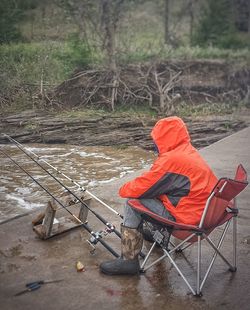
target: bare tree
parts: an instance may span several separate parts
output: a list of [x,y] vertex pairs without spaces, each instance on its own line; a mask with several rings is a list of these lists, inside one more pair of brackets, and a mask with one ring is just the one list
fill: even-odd
[[87,43],[91,40],[93,42],[98,45],[101,40],[100,38],[99,25],[99,8],[96,1],[86,0],[54,0],[57,5],[63,8],[65,12],[69,17],[78,29],[79,38],[84,39],[85,43]]
[[233,0],[233,4],[232,7],[235,21],[235,25],[238,30],[244,32],[250,32],[249,25],[250,27],[250,1],[248,0]]
[[111,91],[110,96],[110,105],[112,110],[114,110],[116,99],[117,101],[117,89],[119,82],[119,73],[117,68],[116,41],[117,31],[119,22],[124,9],[125,0],[100,0],[96,1],[88,0],[54,0],[59,2],[66,10],[79,28],[79,32],[82,38],[84,38],[85,42],[90,42],[90,41],[103,50],[107,60],[107,66],[109,71],[108,77]]
[[169,0],[165,0],[164,18],[165,38],[165,43],[168,44],[170,43],[169,32]]
[[[182,72],[180,71],[177,72],[172,70],[169,68],[165,68],[165,70],[158,71],[157,66],[154,66],[152,70],[153,80],[153,84],[152,82],[153,87],[150,91],[155,94],[158,98],[159,102],[159,107],[156,107],[152,105],[150,107],[154,109],[161,113],[173,112],[175,108],[174,107],[174,103],[176,103],[176,101],[180,99],[180,94],[171,94],[171,92],[175,86],[180,80],[180,76]],[[165,77],[168,76],[168,78]]]
[[194,0],[189,0],[188,3],[188,11],[190,19],[190,31],[189,35],[190,41],[191,41],[193,37],[194,21]]
[[117,30],[118,24],[122,10],[124,0],[119,0],[115,1],[111,0],[101,0],[101,7],[102,11],[101,16],[101,28],[105,30],[104,31],[103,46],[107,53],[108,59],[109,68],[113,71],[117,71],[116,56],[116,40]]

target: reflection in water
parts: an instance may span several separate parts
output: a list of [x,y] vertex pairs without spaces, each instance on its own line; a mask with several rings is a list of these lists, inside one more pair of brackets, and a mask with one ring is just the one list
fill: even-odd
[[[90,146],[56,145],[30,144],[25,146],[69,177],[73,179],[82,186],[90,190],[97,185],[109,182],[122,177],[127,174],[137,170],[143,168],[152,162],[153,154],[147,151],[134,147],[122,149],[111,147]],[[47,205],[46,204],[50,196],[44,192],[44,191],[12,162],[1,153],[0,154],[0,222],[6,219],[22,213],[28,210]],[[49,176],[37,165],[15,146],[11,145],[1,145],[0,147],[34,177],[40,183],[54,194],[58,199],[65,190]],[[40,162],[47,170],[58,178],[68,187],[72,190],[77,190],[77,187],[61,176],[55,174],[55,171],[41,161]]]

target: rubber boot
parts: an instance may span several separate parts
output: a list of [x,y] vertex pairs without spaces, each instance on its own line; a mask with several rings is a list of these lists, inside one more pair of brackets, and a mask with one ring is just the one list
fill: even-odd
[[101,263],[100,270],[104,273],[110,275],[132,275],[140,273],[140,268],[138,256],[142,248],[143,240],[141,232],[136,229],[128,228],[121,224],[121,257],[116,259]]

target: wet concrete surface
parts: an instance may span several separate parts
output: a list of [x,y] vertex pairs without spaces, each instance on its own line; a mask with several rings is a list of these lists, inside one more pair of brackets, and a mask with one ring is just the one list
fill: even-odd
[[[113,256],[99,244],[94,255],[90,254],[86,239],[90,238],[87,232],[79,228],[61,236],[45,241],[40,240],[32,230],[31,222],[36,214],[32,213],[4,224],[0,225],[0,293],[1,309],[5,310],[14,309],[85,309],[171,309],[175,310],[184,309],[249,309],[250,301],[250,213],[249,209],[250,190],[248,187],[241,195],[238,200],[240,212],[238,223],[238,269],[236,273],[230,273],[221,258],[216,259],[215,265],[204,286],[202,298],[193,297],[185,284],[174,268],[167,261],[156,266],[139,276],[118,276],[114,277],[106,276],[100,273],[98,267],[103,260],[109,259]],[[241,162],[249,173],[250,170],[250,127],[201,150],[202,154],[209,163],[219,177],[226,175],[233,178],[237,164]],[[123,201],[117,195],[118,188],[122,183],[140,173],[140,171],[115,182],[98,187],[93,192],[121,213]],[[177,254],[176,261],[182,268],[193,284],[195,283],[194,267],[196,248],[185,251],[185,256]],[[25,287],[25,283],[43,279],[65,279],[61,282],[48,284],[35,291],[17,297],[13,295]],[[118,227],[121,222],[120,218],[103,207],[92,202],[93,207]],[[231,237],[231,227],[222,252],[232,256]],[[119,252],[119,239],[114,235],[109,235],[105,240]],[[104,227],[91,214],[88,221],[95,229],[99,230]],[[75,265],[79,259],[85,266],[85,272],[77,272]],[[208,261],[208,248],[204,247],[202,264],[206,265]],[[159,248],[154,254],[155,258],[161,254]],[[149,244],[145,242],[144,247],[145,252],[149,248]]]

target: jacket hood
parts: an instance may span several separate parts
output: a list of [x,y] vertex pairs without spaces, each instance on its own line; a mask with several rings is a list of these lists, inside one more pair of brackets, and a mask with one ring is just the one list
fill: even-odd
[[185,145],[190,143],[190,137],[185,124],[179,117],[170,117],[159,120],[154,127],[151,132],[151,136],[158,149],[160,154],[163,153],[170,151],[180,146],[181,145]]

